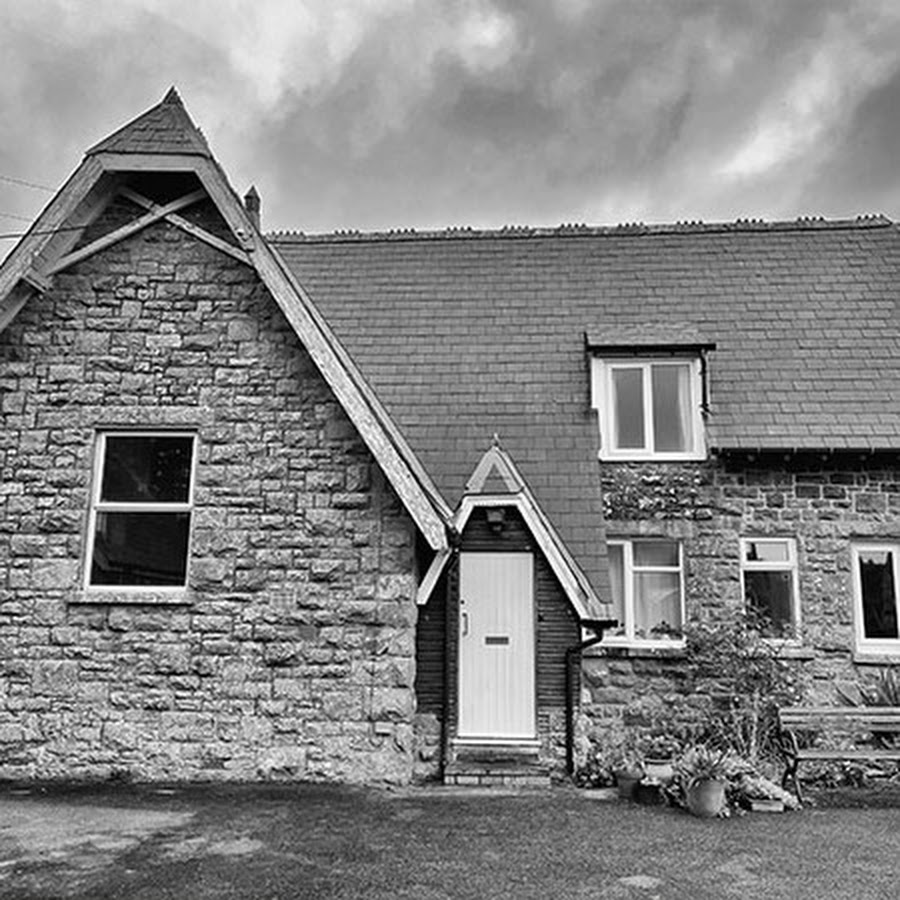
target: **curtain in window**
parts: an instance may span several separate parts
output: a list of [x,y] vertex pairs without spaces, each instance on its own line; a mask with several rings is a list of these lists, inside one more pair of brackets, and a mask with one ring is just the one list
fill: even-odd
[[625,624],[625,589],[624,566],[624,551],[621,545],[609,544],[608,549],[608,559],[611,596],[613,604],[613,616],[619,623],[618,633],[623,633]]
[[859,560],[865,637],[871,639],[894,639],[898,637],[896,586],[894,582],[894,564],[892,551],[860,551]]
[[615,449],[643,449],[645,445],[643,390],[643,369],[626,367],[612,370],[615,433],[613,438]]
[[655,452],[689,452],[692,448],[690,365],[653,365],[652,370],[654,444]]
[[678,573],[636,573],[634,577],[634,595],[635,633],[638,638],[646,638],[671,632],[680,632],[682,626],[680,608],[680,583]]

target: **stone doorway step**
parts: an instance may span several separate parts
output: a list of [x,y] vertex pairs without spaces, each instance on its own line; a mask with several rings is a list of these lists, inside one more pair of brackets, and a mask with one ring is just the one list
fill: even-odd
[[462,786],[545,787],[551,784],[549,769],[540,762],[537,744],[514,744],[465,742],[453,744],[453,760],[445,767],[443,784]]

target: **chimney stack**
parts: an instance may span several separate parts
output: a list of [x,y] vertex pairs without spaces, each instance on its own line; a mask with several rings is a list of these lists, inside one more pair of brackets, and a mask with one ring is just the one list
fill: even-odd
[[260,198],[255,186],[251,186],[244,198],[244,205],[247,213],[254,225],[257,231],[261,231],[261,216],[260,211],[261,205]]

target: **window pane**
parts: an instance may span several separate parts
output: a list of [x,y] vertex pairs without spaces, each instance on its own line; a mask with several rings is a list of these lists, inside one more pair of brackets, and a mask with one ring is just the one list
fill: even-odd
[[654,448],[656,452],[689,452],[692,448],[692,438],[690,396],[690,367],[686,365],[652,365],[651,370],[653,427],[654,431]]
[[679,567],[678,543],[668,541],[653,541],[639,542],[635,541],[633,545],[633,562],[636,567]]
[[173,513],[149,513],[99,512],[96,517],[95,536],[91,569],[91,585],[150,586],[179,586],[185,584],[190,514],[185,512]]
[[611,595],[613,604],[613,615],[618,621],[620,628],[624,628],[625,623],[624,600],[624,568],[623,547],[619,545],[608,545],[608,559]]
[[748,541],[745,545],[745,559],[749,562],[789,562],[789,547],[787,541]]
[[674,632],[681,634],[681,624],[680,581],[678,573],[642,573],[634,575],[635,593],[634,601],[635,611],[635,636],[646,638],[663,637]]
[[792,573],[787,571],[744,571],[745,599],[747,611],[760,618],[759,625],[762,633],[767,636],[784,636],[791,633],[793,622],[793,582]]
[[615,433],[614,437],[615,449],[641,449],[645,447],[643,400],[643,370],[636,368],[614,368],[612,372],[612,382],[613,386]]
[[860,550],[859,555],[860,577],[865,637],[871,639],[887,638],[894,639],[898,637],[898,629],[896,603],[896,587],[894,581],[894,567],[893,552],[889,550]]
[[192,447],[193,443],[191,437],[140,436],[108,436],[107,440],[101,489],[101,500],[115,502],[187,502],[189,498]]

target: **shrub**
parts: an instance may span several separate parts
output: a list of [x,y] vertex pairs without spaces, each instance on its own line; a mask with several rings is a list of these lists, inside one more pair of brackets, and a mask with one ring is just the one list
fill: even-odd
[[793,665],[778,656],[778,644],[765,639],[752,619],[743,615],[735,615],[725,620],[689,623],[685,630],[688,663],[694,689],[710,696],[710,707],[704,730],[705,743],[732,751],[756,766],[763,760],[773,760],[779,756],[777,710],[782,706],[798,702],[801,695],[799,679]]

